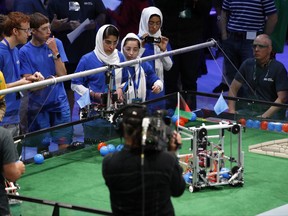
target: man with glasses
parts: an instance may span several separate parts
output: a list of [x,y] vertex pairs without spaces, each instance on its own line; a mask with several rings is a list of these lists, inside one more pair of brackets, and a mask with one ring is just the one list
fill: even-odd
[[[28,38],[30,35],[30,17],[20,12],[10,12],[5,18],[3,22],[3,33],[4,37],[0,44],[0,71],[2,71],[5,78],[7,84],[7,88],[18,86],[40,80],[42,76],[38,72],[28,77],[21,77],[20,72],[20,64],[17,45],[26,43]],[[19,136],[19,121],[20,123],[19,112],[20,102],[21,96],[21,92],[17,92],[5,95],[6,107],[6,113],[0,125],[6,128],[11,132],[12,136]],[[21,154],[21,150],[19,149],[19,154]]]
[[222,47],[225,53],[224,58],[224,65],[225,69],[224,80],[212,92],[220,92],[226,89],[230,85],[242,62],[249,58],[253,57],[251,45],[255,37],[260,34],[263,33],[270,35],[273,31],[278,19],[277,10],[275,6],[274,0],[257,1],[245,0],[240,1],[232,0],[223,0],[221,15],[219,18],[222,43]]
[[[262,34],[257,36],[252,45],[254,58],[250,58],[243,62],[230,87],[229,93],[228,95],[233,97],[237,96],[239,89],[243,86],[245,97],[260,100],[283,104],[287,103],[288,97],[288,83],[287,72],[283,64],[274,59],[271,59],[272,45],[271,40],[267,34]],[[251,114],[262,118],[285,119],[285,110],[275,106],[261,105],[261,107],[253,107],[253,110],[247,111]],[[234,113],[236,112],[235,101],[230,100],[229,103],[229,112]]]
[[[46,80],[66,75],[67,73],[64,63],[68,61],[61,40],[51,37],[51,33],[49,19],[41,13],[35,13],[30,16],[30,20],[32,39],[20,49],[19,54],[21,65],[20,69],[21,73],[24,77],[28,77],[36,71],[40,71]],[[64,87],[63,82],[48,86],[37,90],[33,89],[29,91],[28,114],[28,131],[31,132],[61,124],[67,123],[71,121],[68,99]],[[54,142],[58,144],[59,149],[66,149],[72,140],[72,136],[73,132],[72,127],[66,127],[51,132],[51,135]],[[42,133],[42,134],[35,136],[29,140],[32,145],[38,147],[38,153],[45,153],[42,151],[49,151],[50,139],[50,134]]]

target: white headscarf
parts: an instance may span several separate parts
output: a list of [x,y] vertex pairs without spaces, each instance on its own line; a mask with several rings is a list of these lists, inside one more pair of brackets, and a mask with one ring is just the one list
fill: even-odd
[[[129,78],[127,82],[128,90],[127,88],[126,96],[127,104],[131,103],[133,99],[137,97],[142,99],[142,102],[144,102],[146,97],[146,79],[145,72],[141,66],[140,64],[135,64],[130,66],[135,68],[135,77],[132,77],[131,76],[130,72],[129,74]],[[124,45],[126,40],[130,38],[131,38],[135,39],[139,41],[139,44],[141,44],[141,41],[137,35],[133,33],[128,33],[123,39],[121,43],[121,51],[124,55]],[[131,80],[135,80],[133,79],[135,78],[136,84],[139,80],[138,87],[138,89],[135,89],[134,82]],[[139,76],[139,72],[140,74],[140,79]]]
[[[138,34],[140,37],[146,33],[147,33],[151,36],[155,37],[159,37],[162,35],[160,30],[162,26],[163,20],[162,12],[156,7],[152,6],[143,9],[142,12],[139,25],[139,30]],[[161,21],[161,25],[158,31],[154,34],[149,33],[149,29],[148,24],[149,20],[152,15],[157,15],[159,16]]]
[[[146,32],[147,33],[151,36],[156,37],[160,37],[162,36],[161,29],[160,31],[163,21],[163,19],[162,12],[156,7],[151,6],[151,7],[144,8],[141,15],[139,27],[139,31],[138,33],[139,37],[143,36]],[[159,29],[155,34],[151,34],[149,31],[149,20],[152,15],[157,15],[159,16],[161,21],[161,25]],[[155,71],[158,77],[163,81],[164,81],[164,77],[163,70],[164,72],[163,65],[163,61],[162,63],[161,59],[158,58],[156,59],[155,60]],[[154,45],[154,54],[156,54],[161,53],[160,48],[156,45]]]
[[[98,31],[96,35],[95,43],[95,47],[94,52],[98,59],[104,63],[108,65],[112,65],[120,63],[120,59],[118,54],[118,50],[116,49],[114,50],[112,54],[108,55],[105,52],[103,46],[103,36],[105,31],[107,27],[112,26],[116,28],[117,29],[116,27],[110,24],[106,24],[108,25],[103,25]],[[115,69],[115,83],[117,89],[120,86],[122,78],[122,70],[120,67],[119,69]]]

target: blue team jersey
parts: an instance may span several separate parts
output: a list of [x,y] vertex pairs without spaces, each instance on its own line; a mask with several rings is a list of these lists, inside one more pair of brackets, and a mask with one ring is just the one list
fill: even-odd
[[[20,66],[18,54],[18,49],[16,46],[15,48],[10,50],[9,47],[2,43],[0,43],[0,71],[2,71],[5,78],[7,84],[12,83],[17,81],[21,78],[20,73]],[[20,103],[20,97],[19,93],[10,93],[5,96],[6,106],[6,112],[2,122],[1,121],[0,125],[11,124],[18,124],[20,121],[19,113]]]
[[[41,72],[45,79],[53,77],[51,76],[56,76],[56,72],[55,65],[52,52],[51,51],[46,44],[44,44],[38,47],[33,45],[30,41],[21,48],[19,52],[19,56],[21,64],[21,74],[33,74],[38,71]],[[29,104],[28,109],[31,110],[39,109],[41,107],[45,110],[50,111],[48,110],[59,111],[64,107],[68,107],[68,101],[66,93],[62,82],[54,85],[51,85],[40,90],[32,91],[29,92]],[[61,40],[56,39],[56,43],[61,57],[62,62],[68,62]]]

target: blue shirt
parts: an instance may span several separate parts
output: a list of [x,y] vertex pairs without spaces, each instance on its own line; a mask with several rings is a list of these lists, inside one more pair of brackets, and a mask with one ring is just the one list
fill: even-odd
[[[56,76],[56,72],[55,65],[52,52],[46,44],[39,46],[34,46],[30,41],[20,49],[19,56],[21,64],[21,74],[33,74],[38,71],[43,75],[45,79],[50,78],[53,76]],[[32,91],[29,92],[29,105],[28,109],[31,110],[39,109],[41,107],[47,111],[51,110],[55,111],[59,110],[60,111],[62,107],[67,106],[68,108],[68,102],[65,90],[62,82],[54,85],[50,85],[40,90]],[[56,41],[57,47],[61,57],[62,62],[68,62],[61,40],[55,39]]]
[[[2,71],[5,78],[7,84],[12,83],[17,81],[21,78],[20,75],[20,64],[18,54],[18,49],[16,46],[15,48],[10,50],[9,47],[2,43],[0,43],[0,70]],[[6,106],[6,112],[2,122],[1,121],[0,125],[13,124],[18,124],[20,121],[19,113],[20,103],[20,97],[19,93],[10,93],[5,96]]]

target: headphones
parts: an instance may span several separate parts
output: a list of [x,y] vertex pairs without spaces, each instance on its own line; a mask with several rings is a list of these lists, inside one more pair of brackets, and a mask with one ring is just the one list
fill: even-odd
[[117,110],[113,116],[112,121],[113,126],[114,124],[115,129],[122,138],[124,135],[124,128],[123,123],[128,124],[135,127],[131,127],[131,130],[126,131],[129,136],[133,133],[133,129],[136,129],[137,125],[142,127],[142,121],[145,116],[146,116],[147,110],[145,105],[137,104],[129,104],[124,106]]

